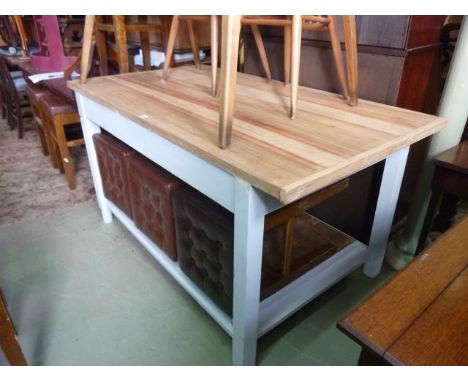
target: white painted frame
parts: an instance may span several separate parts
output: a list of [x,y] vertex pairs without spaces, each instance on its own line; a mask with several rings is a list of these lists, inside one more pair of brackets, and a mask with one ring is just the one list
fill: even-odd
[[[77,92],[76,96],[98,203],[105,223],[111,223],[113,214],[119,220],[166,270],[213,318],[233,339],[232,359],[234,365],[255,365],[257,339],[266,333],[332,285],[363,264],[365,275],[375,277],[380,271],[395,209],[408,153],[408,146],[389,156],[386,161],[373,224],[369,246],[356,241],[260,303],[260,289],[264,220],[266,214],[280,207],[281,203],[243,180],[230,174],[155,133],[128,119],[117,112],[86,97]],[[92,135],[99,132],[103,128],[136,150],[229,210],[234,213],[234,279],[233,318],[228,316],[180,270],[179,264],[169,259],[162,250],[134,225],[133,221],[112,203],[105,198]]]

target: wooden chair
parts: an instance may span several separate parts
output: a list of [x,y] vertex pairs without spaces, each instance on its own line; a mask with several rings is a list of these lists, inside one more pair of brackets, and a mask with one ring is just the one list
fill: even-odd
[[27,366],[27,363],[18,341],[16,331],[8,311],[5,300],[0,289],[0,346],[5,356],[9,362],[13,366]]
[[174,15],[172,19],[167,45],[163,70],[163,80],[166,81],[168,77],[168,71],[172,61],[177,34],[179,29],[180,21],[184,21],[186,23],[189,34],[190,42],[195,65],[199,69],[201,66],[199,55],[199,46],[196,34],[194,30],[194,22],[206,21],[210,20],[211,40],[211,65],[212,93],[215,97],[217,86],[218,49],[218,16],[214,15],[210,16],[184,16]]
[[[109,69],[108,60],[116,62],[120,73],[127,73],[131,71],[139,71],[139,69],[129,61],[128,51],[127,36],[127,32],[137,32],[140,34],[141,46],[143,56],[144,70],[150,70],[151,67],[149,32],[153,32],[164,33],[164,26],[156,24],[150,24],[146,23],[145,16],[139,16],[139,23],[126,23],[124,15],[116,15],[112,16],[112,24],[104,22],[103,16],[98,16],[88,15],[85,20],[81,65],[81,82],[85,83],[91,66],[93,39],[93,35],[99,59],[100,74],[105,75],[109,74]],[[113,33],[115,36],[115,47],[108,43],[106,33]]]
[[28,53],[27,38],[21,16],[17,15],[13,16],[12,16],[21,44],[21,55],[24,57],[28,57]]
[[0,82],[2,98],[2,117],[6,115],[11,131],[16,127],[18,128],[18,138],[22,139],[24,135],[24,124],[26,119],[32,118],[32,114],[30,106],[26,96],[26,91],[27,85],[25,81],[22,77],[13,79],[11,74],[5,57],[0,56]]
[[84,144],[79,115],[77,109],[70,104],[54,95],[42,97],[39,101],[43,123],[49,133],[50,139],[51,159],[56,158],[57,164],[61,172],[65,172],[69,188],[76,189],[76,182],[72,160],[69,148]]
[[[229,145],[231,140],[237,67],[237,56],[241,23],[256,25],[280,25],[284,27],[291,26],[291,94],[289,115],[292,120],[295,116],[298,92],[300,63],[301,39],[303,29],[320,31],[325,29],[329,32],[334,57],[337,68],[338,76],[342,89],[344,99],[351,105],[357,104],[357,51],[355,21],[354,16],[344,16],[345,43],[347,55],[347,81],[341,54],[341,47],[337,35],[334,16],[309,16],[295,15],[290,19],[243,18],[239,16],[223,16],[222,32],[221,76],[220,81],[223,85],[221,93],[220,122],[219,147],[225,148]],[[290,48],[286,47],[284,51],[288,52]]]

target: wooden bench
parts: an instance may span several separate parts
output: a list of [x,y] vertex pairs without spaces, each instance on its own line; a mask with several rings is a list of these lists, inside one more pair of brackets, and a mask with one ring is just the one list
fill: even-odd
[[423,365],[468,365],[468,215],[443,235],[431,246],[424,250],[413,262],[337,324],[339,328],[363,346],[359,364]]

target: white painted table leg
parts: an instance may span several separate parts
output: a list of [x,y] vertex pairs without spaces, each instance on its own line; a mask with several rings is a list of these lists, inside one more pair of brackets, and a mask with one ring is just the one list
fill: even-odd
[[83,105],[83,99],[80,94],[76,93],[77,103],[80,115],[81,123],[89,162],[96,194],[97,200],[104,222],[108,223],[112,222],[112,214],[107,204],[107,200],[104,195],[101,176],[94,144],[92,137],[95,134],[100,132],[101,128],[93,122],[86,118],[86,111]]
[[392,154],[386,158],[375,214],[368,248],[368,252],[364,268],[364,273],[370,277],[375,277],[380,272],[394,215],[408,155],[409,147],[406,147]]
[[233,365],[255,365],[257,343],[261,272],[265,205],[260,193],[247,183],[236,178],[235,193],[235,222],[234,245],[234,290],[233,313]]

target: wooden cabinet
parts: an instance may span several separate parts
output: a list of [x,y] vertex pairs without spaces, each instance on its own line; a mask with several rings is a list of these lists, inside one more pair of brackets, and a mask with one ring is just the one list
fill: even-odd
[[[359,75],[359,97],[365,99],[434,114],[437,108],[441,93],[440,76],[440,31],[446,16],[408,16],[357,16],[358,55]],[[365,241],[369,231],[369,214],[357,211],[373,211],[374,196],[381,174],[381,166],[377,165],[352,177],[349,189],[314,211],[320,217],[331,222],[347,232]],[[303,34],[300,81],[302,85],[339,93],[339,86],[327,33],[306,31]],[[400,196],[397,220],[405,215],[413,196],[413,192],[427,148],[427,140],[412,146]],[[265,27],[262,31],[273,78],[283,80],[283,28]],[[262,75],[262,69],[254,41],[247,27],[244,34],[245,51],[244,56],[244,71],[248,73]],[[340,17],[338,16],[340,40],[344,43],[343,30]]]

